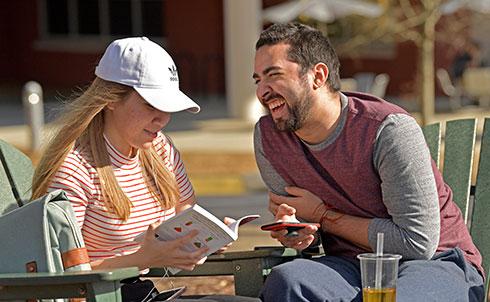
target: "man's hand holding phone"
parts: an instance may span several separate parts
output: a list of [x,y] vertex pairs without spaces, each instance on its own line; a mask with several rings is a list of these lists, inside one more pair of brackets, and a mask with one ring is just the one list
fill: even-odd
[[287,230],[287,232],[286,236],[293,237],[297,236],[297,231],[309,226],[315,226],[318,228],[320,225],[317,223],[308,223],[293,221],[277,221],[272,223],[266,224],[261,226],[261,229],[265,231],[278,231]]
[[281,242],[284,246],[300,250],[307,248],[315,239],[314,235],[319,228],[319,224],[315,223],[301,223],[296,219],[295,214],[296,210],[292,207],[285,204],[279,205],[275,216],[276,222],[274,223],[262,226],[263,230],[271,231],[271,237],[276,239]]

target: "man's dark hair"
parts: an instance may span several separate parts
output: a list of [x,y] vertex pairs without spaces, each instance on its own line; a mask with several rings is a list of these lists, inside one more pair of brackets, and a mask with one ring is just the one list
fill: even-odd
[[262,32],[256,44],[256,50],[265,45],[274,45],[284,43],[290,46],[288,52],[288,60],[299,64],[301,68],[300,73],[304,74],[316,64],[321,62],[327,65],[329,72],[327,80],[331,91],[335,92],[340,90],[339,61],[338,57],[334,49],[331,45],[329,41],[320,31],[305,25],[297,23],[290,23],[286,24],[273,24]]

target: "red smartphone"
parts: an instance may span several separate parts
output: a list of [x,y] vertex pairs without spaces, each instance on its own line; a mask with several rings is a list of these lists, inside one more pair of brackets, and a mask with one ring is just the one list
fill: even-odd
[[278,231],[286,229],[288,233],[300,230],[300,229],[304,228],[309,225],[313,225],[318,227],[319,229],[321,224],[317,223],[311,223],[287,221],[277,221],[277,222],[266,224],[261,226],[261,230],[268,231]]

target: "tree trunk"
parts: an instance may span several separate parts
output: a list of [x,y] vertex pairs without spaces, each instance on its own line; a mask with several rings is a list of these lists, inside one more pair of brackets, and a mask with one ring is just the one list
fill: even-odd
[[435,33],[435,26],[440,17],[439,13],[433,11],[428,16],[428,17],[423,24],[420,59],[419,64],[419,70],[421,70],[421,76],[419,79],[421,82],[419,86],[421,90],[421,124],[426,125],[432,121],[435,111],[435,88],[434,55]]

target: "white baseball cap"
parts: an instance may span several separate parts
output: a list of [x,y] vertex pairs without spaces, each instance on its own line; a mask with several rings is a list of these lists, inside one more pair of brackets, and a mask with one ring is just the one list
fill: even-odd
[[186,110],[193,113],[199,112],[201,107],[179,90],[179,80],[176,67],[171,57],[162,47],[145,37],[133,37],[113,41],[107,48],[98,65],[95,70],[95,75],[105,80],[122,84],[133,87],[149,104],[161,111],[168,112],[176,112]]

